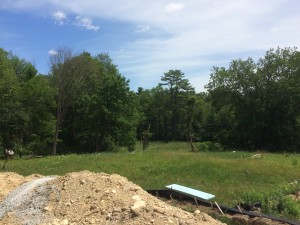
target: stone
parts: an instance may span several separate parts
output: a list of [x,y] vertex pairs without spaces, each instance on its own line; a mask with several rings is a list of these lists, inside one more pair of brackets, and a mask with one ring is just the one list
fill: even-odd
[[200,210],[195,210],[194,215],[199,215],[200,214]]
[[165,214],[165,209],[160,207],[154,206],[153,207],[153,211],[161,214]]
[[61,221],[60,224],[63,225],[68,225],[69,223],[68,219],[65,219]]

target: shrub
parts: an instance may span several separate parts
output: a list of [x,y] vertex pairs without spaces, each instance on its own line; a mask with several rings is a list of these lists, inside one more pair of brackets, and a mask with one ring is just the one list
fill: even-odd
[[211,152],[223,151],[223,148],[221,144],[208,141],[206,142],[204,142],[198,143],[197,148],[198,151],[206,152],[213,151]]
[[244,203],[251,205],[257,202],[261,203],[261,212],[266,214],[270,214],[281,217],[298,220],[300,219],[300,202],[295,199],[292,198],[294,197],[289,196],[293,191],[288,187],[284,187],[275,191],[267,193],[250,192],[245,194],[242,198]]

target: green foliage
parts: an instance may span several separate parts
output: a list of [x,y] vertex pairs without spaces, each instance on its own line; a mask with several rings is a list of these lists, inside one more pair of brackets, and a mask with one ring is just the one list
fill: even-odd
[[76,99],[70,99],[69,105],[73,106],[66,109],[68,113],[65,117],[62,126],[61,136],[63,140],[63,144],[60,148],[73,147],[73,152],[76,151],[80,152],[83,149],[88,152],[113,151],[119,146],[127,146],[130,151],[134,151],[134,146],[136,139],[136,129],[138,118],[138,113],[136,107],[136,97],[134,93],[129,90],[129,81],[124,78],[118,71],[107,54],[100,54],[95,57],[85,54],[81,57],[86,57],[82,60],[89,62],[89,66],[85,65],[87,69],[83,72],[87,75],[81,86],[81,90]]
[[289,195],[294,193],[291,191],[291,187],[277,187],[277,190],[273,190],[265,193],[255,191],[244,194],[242,198],[242,201],[250,205],[257,202],[261,203],[262,209],[261,207],[261,212],[266,214],[275,215],[280,217],[293,219],[298,221],[300,217],[300,202],[296,200],[293,196]]
[[[233,60],[228,67],[213,67],[210,80],[207,85],[208,93],[196,93],[181,70],[170,70],[161,76],[161,83],[152,89],[146,90],[139,88],[136,94],[130,91],[128,80],[122,76],[108,54],[100,54],[93,57],[87,51],[76,55],[69,48],[57,50],[58,54],[51,57],[51,70],[49,76],[41,76],[32,64],[0,48],[0,126],[1,148],[9,148],[19,143],[32,154],[44,155],[49,154],[52,146],[52,154],[60,153],[75,152],[89,152],[110,151],[120,146],[126,146],[130,152],[134,150],[136,138],[143,139],[143,133],[146,129],[151,135],[151,141],[188,141],[194,152],[194,142],[203,142],[200,146],[201,151],[217,151],[230,148],[252,150],[290,151],[297,152],[300,148],[300,65],[300,54],[296,48],[271,49],[257,62],[250,58]],[[211,143],[219,143],[224,147],[220,148]],[[297,161],[292,161],[293,165],[297,168]]]
[[10,139],[12,134],[11,133],[10,126],[16,123],[18,119],[17,112],[18,112],[18,108],[17,93],[19,88],[18,86],[16,77],[14,76],[14,72],[11,61],[8,59],[9,53],[4,51],[3,49],[0,49],[0,107],[0,132],[1,134],[3,147],[6,148],[12,144]]
[[16,140],[13,144],[12,149],[14,150],[15,156],[16,157],[23,157],[23,156],[31,154],[32,152],[26,148],[25,147],[21,142],[17,141]]
[[200,152],[214,152],[223,151],[223,147],[218,143],[215,143],[213,142],[208,141],[206,142],[197,143],[197,150]]
[[10,60],[11,61],[14,72],[14,73],[18,79],[21,83],[29,81],[29,80],[37,75],[37,71],[35,67],[29,62],[28,62],[24,59],[20,59],[19,57],[14,55],[11,52],[8,57]]
[[213,140],[221,143],[225,146],[248,149],[282,150],[286,149],[293,150],[299,150],[300,143],[298,138],[299,134],[298,117],[300,113],[299,103],[300,99],[299,89],[300,53],[295,49],[287,48],[277,50],[271,49],[266,52],[265,56],[256,63],[250,58],[246,60],[238,59],[231,62],[228,69],[215,67],[212,70],[210,81],[207,87],[212,105],[215,111],[208,123],[215,129]]
[[58,143],[60,153],[69,152],[115,151],[120,146],[127,146],[129,151],[134,151],[136,139],[136,131],[139,115],[136,104],[136,96],[129,88],[129,81],[122,76],[107,54],[100,54],[95,57],[86,52],[76,55],[68,48],[57,50],[58,54],[51,57],[51,71],[50,76],[37,75],[37,71],[32,64],[0,48],[0,127],[1,149],[12,148],[20,156],[27,154],[41,155],[56,154]]
[[192,133],[193,120],[192,119],[196,111],[196,96],[194,99],[194,106],[191,99],[194,94],[194,89],[189,83],[188,79],[184,78],[184,73],[179,70],[170,70],[161,77],[162,82],[156,87],[150,90],[144,90],[140,88],[137,93],[140,112],[141,116],[141,120],[138,128],[138,132],[141,136],[143,131],[147,129],[151,124],[151,129],[150,131],[154,140],[162,140],[166,141],[175,140],[186,140]]
[[25,128],[27,139],[25,140],[25,144],[30,151],[35,154],[40,155],[46,155],[50,153],[50,145],[51,145],[55,129],[55,125],[56,121],[54,116],[52,112],[54,111],[55,107],[55,91],[50,85],[48,77],[42,76],[36,76],[27,82],[23,87],[21,91],[22,101],[23,106],[24,110],[28,116],[28,122]]

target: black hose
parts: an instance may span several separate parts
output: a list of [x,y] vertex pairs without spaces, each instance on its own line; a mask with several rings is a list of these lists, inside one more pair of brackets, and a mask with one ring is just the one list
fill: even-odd
[[[185,201],[189,202],[194,205],[202,205],[204,206],[217,208],[217,205],[208,201],[195,197],[194,197],[180,193],[177,192],[172,190],[147,190],[147,192],[155,196],[159,197],[163,197],[168,199],[172,198],[178,201]],[[219,205],[223,212],[229,214],[233,215],[240,214],[247,215],[250,217],[257,217],[269,219],[271,220],[289,224],[292,225],[300,225],[300,222],[293,221],[283,218],[275,217],[271,215],[264,214],[252,212],[251,211],[241,210],[224,206]]]

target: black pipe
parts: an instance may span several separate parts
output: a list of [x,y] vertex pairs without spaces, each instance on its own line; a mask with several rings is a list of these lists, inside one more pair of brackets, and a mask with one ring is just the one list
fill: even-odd
[[[188,195],[171,190],[146,190],[148,193],[154,195],[152,196],[163,197],[169,199],[171,198],[180,201],[187,201],[195,206],[196,204],[200,205],[217,208],[217,205],[206,200],[201,199],[196,197],[192,197]],[[219,205],[219,206],[225,214],[226,213],[233,215],[238,214],[248,215],[250,217],[256,217],[265,218],[280,222],[285,223],[292,225],[300,225],[300,222],[299,222],[288,220],[284,218],[275,217],[271,215],[256,213],[250,211],[242,210],[241,211],[237,209]]]

